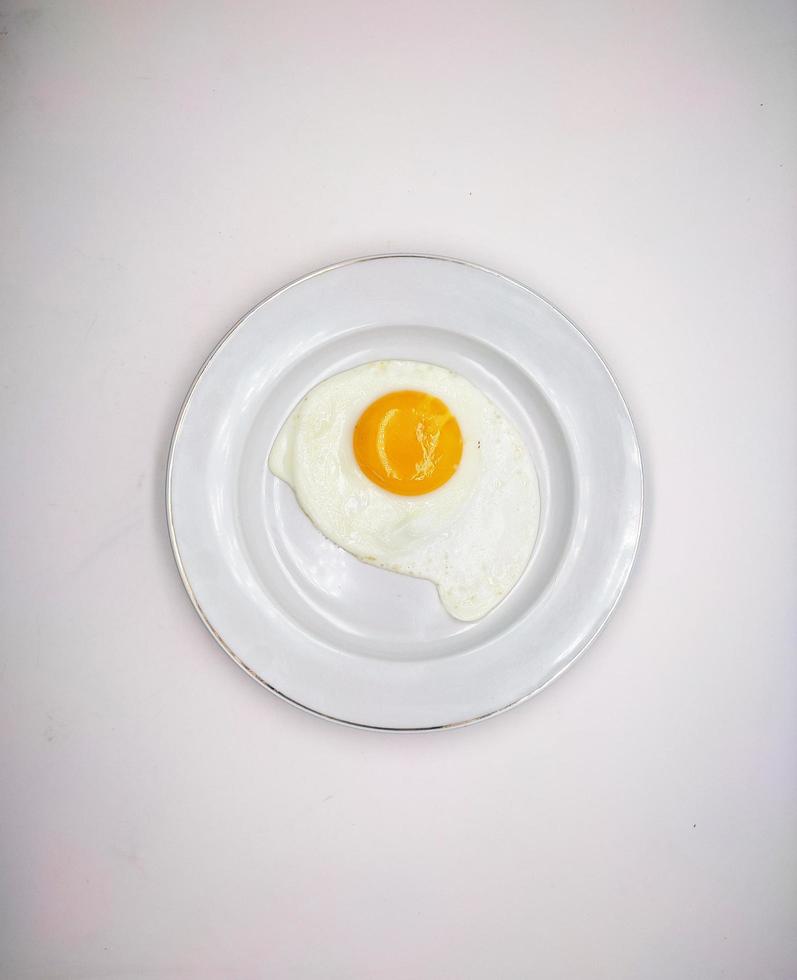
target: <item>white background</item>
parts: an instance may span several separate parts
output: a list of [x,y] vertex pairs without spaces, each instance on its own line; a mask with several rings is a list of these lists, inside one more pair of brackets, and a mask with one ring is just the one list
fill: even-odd
[[[797,974],[797,789],[795,693],[795,414],[797,9],[789,2],[530,3],[412,2],[11,2],[0,20],[2,407],[2,665],[0,669],[0,974],[5,978],[672,978],[789,978]],[[542,292],[584,328],[613,368],[636,421],[646,463],[648,512],[639,563],[616,615],[584,660],[536,700],[482,725],[442,735],[392,736],[350,730],[315,719],[268,695],[219,651],[188,603],[171,558],[163,507],[164,465],[173,422],[190,381],[217,338],[263,295],[296,276],[342,258],[394,249],[451,254],[496,268]]]

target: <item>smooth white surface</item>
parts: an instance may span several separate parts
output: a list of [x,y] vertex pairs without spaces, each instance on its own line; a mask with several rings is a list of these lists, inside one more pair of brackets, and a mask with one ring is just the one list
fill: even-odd
[[[794,6],[788,3],[526,4],[202,4],[6,3],[0,29],[2,140],[2,583],[0,973],[7,977],[303,977],[792,978],[797,970],[795,947],[795,581],[795,137]],[[464,255],[534,285],[588,331],[623,385],[646,453],[647,521],[639,563],[616,615],[587,657],[538,699],[487,724],[440,736],[375,735],[328,725],[275,700],[221,655],[186,599],[171,557],[162,511],[165,456],[180,398],[224,327],[274,286],[342,257],[398,248]]]
[[[498,274],[457,261],[412,255],[391,255],[339,264],[278,290],[243,319],[218,346],[192,386],[178,420],[168,466],[167,497],[173,543],[185,584],[202,618],[227,651],[264,684],[294,702],[333,719],[379,728],[418,729],[464,724],[512,706],[535,693],[572,663],[606,622],[625,585],[638,544],[642,511],[642,478],[639,448],[626,405],[599,355],[565,317],[534,293]],[[488,396],[514,427],[520,450],[530,453],[542,481],[544,506],[536,552],[509,597],[489,615],[467,624],[447,616],[430,584],[376,570],[343,553],[307,522],[294,497],[269,473],[265,459],[288,415],[311,388],[353,366],[398,357],[431,360],[472,383],[474,397]],[[472,431],[457,478],[440,491],[449,500],[472,495],[466,470],[478,484],[504,476],[487,427],[479,431],[483,454]],[[457,528],[450,561],[464,571],[475,549],[466,526]],[[500,488],[481,488],[482,512],[473,518],[498,539],[488,508],[502,508]],[[307,482],[340,484],[325,462],[316,474],[299,474]],[[401,379],[390,387],[412,387],[410,363],[392,361]],[[459,411],[455,391],[419,383]],[[352,410],[351,427],[373,397],[373,389]],[[488,418],[488,404],[476,407],[472,428]],[[426,517],[436,531],[445,526],[439,510]],[[341,410],[325,405],[320,418],[341,417]],[[529,506],[520,495],[510,505],[520,515]],[[381,541],[365,547],[383,555]]]

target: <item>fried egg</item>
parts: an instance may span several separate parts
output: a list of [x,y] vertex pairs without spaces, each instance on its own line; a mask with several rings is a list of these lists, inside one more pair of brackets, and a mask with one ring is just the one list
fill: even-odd
[[483,617],[511,591],[527,566],[538,533],[540,502],[537,477],[528,452],[517,430],[490,400],[461,375],[435,365],[407,360],[387,360],[364,364],[328,378],[310,391],[291,413],[275,440],[268,459],[270,471],[292,487],[301,508],[328,539],[363,561],[395,572],[435,582],[442,605],[456,619],[470,621]]

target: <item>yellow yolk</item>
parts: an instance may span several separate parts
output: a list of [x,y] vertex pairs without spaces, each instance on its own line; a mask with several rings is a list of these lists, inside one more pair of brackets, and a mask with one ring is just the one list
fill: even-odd
[[441,400],[422,391],[402,390],[390,393],[378,399],[366,408],[355,426],[353,440],[354,455],[363,473],[373,482],[384,489],[405,496],[421,495],[436,489],[449,480],[456,470],[462,456],[462,436],[456,419]]

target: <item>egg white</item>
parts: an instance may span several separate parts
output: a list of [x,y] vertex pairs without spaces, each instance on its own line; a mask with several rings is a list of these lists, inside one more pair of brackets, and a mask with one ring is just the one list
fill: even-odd
[[[274,443],[269,458],[269,469],[293,488],[300,506],[325,536],[363,561],[400,573],[434,581],[444,608],[457,619],[469,621],[483,617],[511,591],[528,563],[538,531],[540,508],[538,481],[527,450],[518,432],[488,398],[462,376],[438,366],[414,361],[392,360],[367,363],[329,378],[310,391],[289,416]],[[353,451],[353,430],[364,409],[383,394],[407,389],[424,391],[444,401],[457,420],[463,437],[462,459],[454,475],[438,489],[419,496],[399,496],[377,486],[360,470]]]

